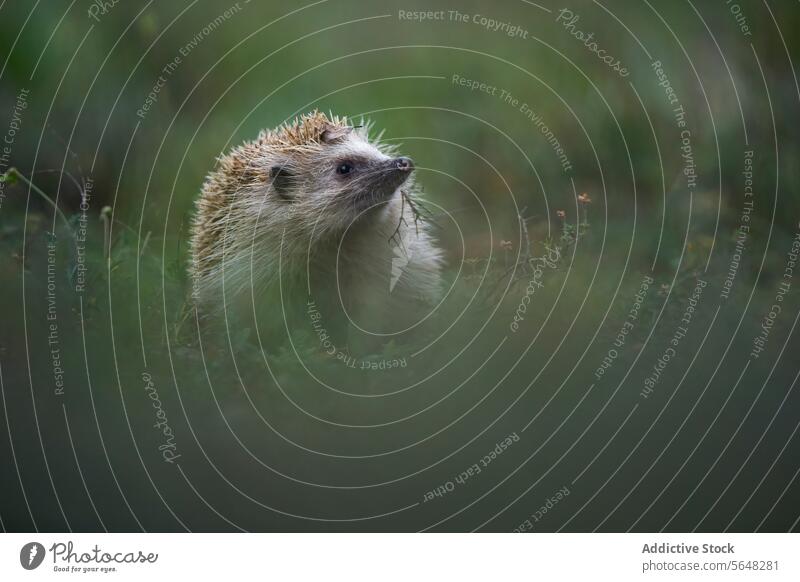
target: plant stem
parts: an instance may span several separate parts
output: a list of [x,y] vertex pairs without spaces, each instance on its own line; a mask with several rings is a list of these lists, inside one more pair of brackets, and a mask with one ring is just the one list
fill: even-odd
[[31,181],[14,167],[12,167],[7,170],[6,175],[13,175],[29,186],[29,188],[35,192],[52,206],[60,217],[69,231],[72,232],[71,227],[65,215],[62,211],[50,197]]

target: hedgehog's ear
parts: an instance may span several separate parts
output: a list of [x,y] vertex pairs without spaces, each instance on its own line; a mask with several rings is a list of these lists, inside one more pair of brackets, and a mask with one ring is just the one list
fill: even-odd
[[279,164],[271,167],[270,172],[270,179],[273,187],[280,197],[289,200],[293,199],[291,192],[295,184],[296,176],[287,164]]
[[343,138],[349,134],[353,129],[353,127],[344,127],[328,125],[320,135],[320,138],[323,143],[331,143]]

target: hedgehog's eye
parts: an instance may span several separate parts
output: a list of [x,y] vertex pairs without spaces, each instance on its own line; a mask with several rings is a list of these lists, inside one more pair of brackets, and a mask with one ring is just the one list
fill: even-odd
[[347,175],[351,173],[355,168],[352,162],[348,161],[344,161],[339,164],[336,169],[337,174],[342,175]]

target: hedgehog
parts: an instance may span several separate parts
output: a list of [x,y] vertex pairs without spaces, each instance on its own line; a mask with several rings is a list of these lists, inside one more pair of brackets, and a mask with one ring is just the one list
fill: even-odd
[[414,162],[380,140],[381,136],[370,139],[370,124],[354,126],[345,118],[313,111],[271,130],[263,130],[255,140],[244,143],[218,159],[217,167],[207,176],[198,199],[191,231],[189,275],[193,283],[192,296],[195,306],[208,313],[241,301],[273,320],[286,312],[286,305],[298,299],[344,313],[347,319],[360,329],[371,328],[376,335],[387,335],[376,321],[386,314],[400,315],[407,322],[409,306],[432,305],[441,295],[442,254],[431,232],[430,221],[420,220],[419,190],[413,178]]

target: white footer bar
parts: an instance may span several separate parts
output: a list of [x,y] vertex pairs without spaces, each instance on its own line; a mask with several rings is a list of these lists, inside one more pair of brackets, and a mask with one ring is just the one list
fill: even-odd
[[787,534],[330,534],[0,534],[0,580],[92,579],[117,580],[177,580],[188,575],[205,579],[248,580],[324,580],[328,582],[457,580],[544,580],[700,580],[715,581],[800,580],[800,536]]

